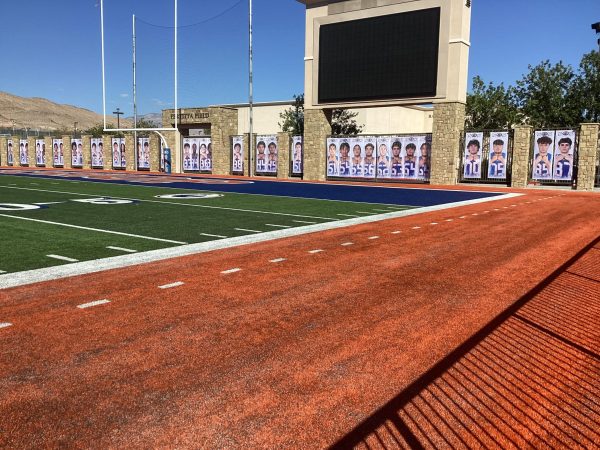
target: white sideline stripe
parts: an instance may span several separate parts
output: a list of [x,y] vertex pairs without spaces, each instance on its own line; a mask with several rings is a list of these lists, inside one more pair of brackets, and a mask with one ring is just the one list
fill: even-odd
[[0,217],[6,217],[15,219],[35,222],[60,226],[98,232],[119,235],[157,241],[170,243],[183,245],[188,243],[183,242],[165,239],[133,234],[88,227],[81,226],[63,223],[18,216],[11,215],[5,214],[0,214]]
[[379,239],[379,236],[372,236],[367,239],[371,240]]
[[293,220],[291,221],[297,223],[310,224],[314,224],[318,222],[315,222],[307,221],[297,220]]
[[285,225],[269,224],[264,224],[267,226],[281,228],[291,228],[292,226]]
[[[314,250],[308,251],[309,254],[314,254],[324,252],[324,250],[320,249],[316,249]],[[342,245],[344,245],[343,243]]]
[[157,287],[160,289],[167,289],[184,285],[184,282],[176,282],[168,284],[159,286]]
[[43,202],[41,203],[33,203],[33,205],[40,206],[50,205],[55,204],[59,204],[64,203],[66,202]]
[[223,274],[228,274],[235,273],[241,271],[241,269],[239,268],[232,268],[234,269],[225,270],[220,273]]
[[224,239],[172,247],[133,254],[123,255],[78,263],[0,275],[0,289],[4,289],[86,274],[94,273],[180,257],[223,249],[253,244],[325,231],[391,219],[396,219],[420,214],[493,201],[503,200],[523,195],[524,194],[510,193],[502,195],[465,201],[399,211],[378,215],[341,220],[266,232],[254,235],[247,235]]
[[272,263],[277,263],[281,262],[286,261],[286,258],[278,258],[268,261]]
[[7,322],[3,322],[5,323],[0,323],[0,329],[5,328],[7,328],[13,325],[14,324]]
[[347,243],[343,243],[340,245],[345,246],[350,246],[355,244],[352,242],[345,242]]
[[219,235],[204,233],[200,233],[200,235],[210,237],[223,238],[227,238],[227,236]]
[[261,231],[253,230],[249,229],[239,228],[234,228],[235,230],[240,231],[244,231],[254,233],[264,233]]
[[104,300],[100,300],[82,304],[78,305],[77,308],[82,309],[84,309],[101,305],[105,304],[110,303],[110,300],[106,299],[102,299]]
[[72,258],[59,255],[50,254],[45,256],[47,256],[47,257],[59,260],[70,262],[77,262],[80,260]]
[[[109,198],[154,203],[182,206],[194,207],[225,210],[263,214],[296,217],[330,220],[338,220],[330,217],[323,217],[307,215],[265,211],[250,210],[237,208],[194,204],[178,202],[172,202],[153,200],[141,199],[125,197],[109,196]],[[93,198],[100,197],[107,197],[103,194],[86,194],[75,192],[52,190],[19,187],[5,186],[0,186],[0,188],[34,191],[66,194],[71,195],[75,195]],[[110,184],[119,185],[132,186],[127,184],[112,183]],[[175,188],[163,187],[166,189],[177,189]],[[220,191],[206,191],[211,193]],[[249,195],[257,195],[255,194],[246,194]],[[146,186],[138,186],[142,188]],[[182,191],[186,189],[178,189]],[[300,197],[292,197],[296,199]],[[155,188],[155,186],[149,186]]]
[[135,253],[139,252],[137,250],[129,249],[121,247],[111,246],[107,246],[106,248],[108,249],[125,252],[128,253]]

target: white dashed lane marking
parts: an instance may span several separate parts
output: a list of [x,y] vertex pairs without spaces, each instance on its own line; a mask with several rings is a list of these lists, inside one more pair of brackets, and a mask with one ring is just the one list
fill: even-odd
[[393,234],[395,234],[393,235],[399,234],[402,232],[400,231],[394,231],[390,233]]
[[437,222],[433,222],[429,224],[433,226],[434,225],[438,225],[438,223]]
[[311,254],[314,254],[323,252],[325,250],[319,249],[314,249],[316,250],[312,250],[307,253]]
[[63,256],[59,255],[49,254],[51,255],[45,255],[50,258],[68,262],[78,262],[78,260],[73,258]]
[[12,323],[4,322],[5,323],[0,323],[0,329],[5,328],[7,328],[13,325]]
[[97,306],[106,304],[110,303],[110,300],[106,299],[102,299],[104,300],[100,300],[82,304],[78,305],[77,308],[82,309],[84,309]]
[[453,222],[454,219],[447,219],[444,221],[449,222]]
[[372,236],[367,239],[371,240],[379,239],[379,236]]
[[414,230],[416,230],[421,228],[422,227],[416,226],[411,228]]
[[238,231],[242,231],[254,233],[262,233],[262,231],[248,229],[238,228],[233,228]]
[[175,282],[169,284],[158,286],[159,289],[167,289],[176,287],[184,285],[184,282]]
[[286,261],[286,258],[278,258],[268,261],[272,263],[277,263],[281,262]]
[[204,233],[200,233],[200,235],[210,237],[222,238],[226,238],[228,237],[223,235],[219,235]]
[[232,268],[234,269],[230,269],[222,271],[221,274],[229,274],[238,272],[242,270],[241,268]]
[[112,246],[108,246],[105,248],[109,249],[123,252],[128,253],[137,253],[137,250],[129,249],[121,247]]
[[343,246],[350,246],[355,244],[352,242],[346,242],[341,244]]

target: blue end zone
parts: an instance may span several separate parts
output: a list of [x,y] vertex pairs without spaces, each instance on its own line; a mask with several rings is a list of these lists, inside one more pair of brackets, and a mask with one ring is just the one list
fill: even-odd
[[[172,177],[173,182],[152,182],[151,177],[160,177],[164,179],[167,175],[159,174],[113,174],[124,178],[116,180],[93,178],[94,172],[83,173],[79,176],[71,176],[47,175],[42,172],[35,172],[31,171],[23,172],[12,169],[0,171],[0,174],[57,179],[63,179],[92,182],[175,188],[202,191],[280,196],[315,199],[345,201],[423,207],[498,196],[504,193],[430,189],[426,189],[361,185],[328,184],[287,181],[283,182],[266,180],[251,180],[219,178],[193,178],[203,180],[202,184],[186,181],[180,177]],[[148,182],[130,181],[126,177],[137,178],[143,177],[148,178]],[[239,184],[227,184],[223,181],[239,182]],[[210,184],[210,180],[214,180],[215,184]],[[112,174],[101,174],[107,176]]]

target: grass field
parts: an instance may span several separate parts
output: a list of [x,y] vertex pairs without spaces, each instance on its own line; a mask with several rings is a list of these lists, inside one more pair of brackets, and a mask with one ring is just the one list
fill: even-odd
[[[295,198],[233,193],[220,193],[216,198],[214,192],[157,187],[152,187],[6,175],[0,175],[0,234],[4,240],[0,257],[0,271],[9,273],[169,247],[303,226],[391,212],[411,208],[395,205]],[[164,198],[160,195],[204,194],[214,196],[208,198]]]

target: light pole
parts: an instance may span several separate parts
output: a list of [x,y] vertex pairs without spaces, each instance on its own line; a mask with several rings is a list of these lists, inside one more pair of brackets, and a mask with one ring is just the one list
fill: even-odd
[[120,111],[120,108],[117,108],[116,111],[113,111],[113,114],[117,116],[117,129],[120,129],[120,115],[123,115],[124,113]]
[[[598,22],[596,23],[591,25],[592,29],[595,30],[595,31],[597,35],[600,34],[600,22]],[[597,42],[598,42],[599,50],[600,53],[600,37]]]

